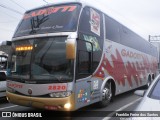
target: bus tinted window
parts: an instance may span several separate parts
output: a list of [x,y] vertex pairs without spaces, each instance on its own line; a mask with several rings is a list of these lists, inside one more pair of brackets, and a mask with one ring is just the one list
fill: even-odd
[[79,69],[79,72],[82,73],[90,73],[90,63],[91,65],[89,58],[89,52],[83,51],[79,51],[78,55],[79,57],[79,61],[78,59],[79,63],[79,67],[78,65]]
[[[155,57],[157,57],[158,56],[156,51],[157,51],[155,47],[148,42],[145,42],[147,41],[132,31],[128,28],[121,24],[115,20],[106,15],[105,16],[105,25],[106,33],[105,35],[106,39],[116,42],[121,44],[132,48],[143,52],[147,54],[149,54]],[[139,44],[136,44],[138,43],[134,41],[138,41]]]
[[79,27],[78,31],[79,39],[77,42],[77,52],[79,53],[77,57],[78,63],[77,67],[78,69],[78,73],[87,73],[82,76],[78,75],[77,79],[89,76],[92,73],[96,70],[98,66],[101,59],[102,54],[104,37],[103,24],[103,20],[102,13],[99,11],[95,9],[91,8],[87,6],[83,10],[80,19]]
[[119,28],[120,30],[119,25],[119,23],[118,23],[109,17],[107,16],[105,16],[105,20],[106,34],[106,38],[115,42],[121,43],[120,42],[120,35],[119,30],[120,32]]
[[27,36],[25,35],[39,34],[56,32],[69,31],[76,31],[77,27],[78,18],[80,10],[80,5],[78,4],[70,4],[70,5],[52,6],[46,7],[48,8],[43,8],[36,10],[27,12],[24,16],[23,19],[19,25],[19,26],[14,36],[14,37]]

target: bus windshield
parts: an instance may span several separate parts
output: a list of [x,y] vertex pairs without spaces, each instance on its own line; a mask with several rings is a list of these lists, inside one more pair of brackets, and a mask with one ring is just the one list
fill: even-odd
[[80,8],[81,8],[80,4],[68,4],[64,5],[58,5],[45,7],[38,9],[26,12],[14,35],[14,37],[18,37],[30,35],[36,34],[40,34],[58,32],[70,32],[75,31],[77,30],[78,16],[79,18]]
[[[10,74],[10,77],[21,80],[29,80],[44,81],[49,80],[50,82],[59,81],[64,82],[73,80],[73,61],[71,60],[67,60],[66,57],[66,42],[67,36],[65,37],[52,37],[33,39],[17,41],[13,42],[12,47],[14,51],[12,54],[12,58],[16,58],[16,64],[15,71]],[[11,63],[12,60],[8,61]]]

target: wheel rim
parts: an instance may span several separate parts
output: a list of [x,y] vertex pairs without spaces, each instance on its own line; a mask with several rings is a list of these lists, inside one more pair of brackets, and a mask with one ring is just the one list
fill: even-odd
[[106,85],[103,90],[103,94],[102,97],[103,101],[110,102],[112,95],[111,89],[111,85],[109,83],[108,88]]

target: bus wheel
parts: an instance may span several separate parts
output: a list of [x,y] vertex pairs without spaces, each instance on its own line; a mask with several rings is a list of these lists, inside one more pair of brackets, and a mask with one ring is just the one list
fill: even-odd
[[98,102],[98,106],[100,107],[104,107],[108,105],[110,102],[112,98],[112,90],[111,85],[112,87],[111,82],[107,82],[103,89],[102,94],[102,101]]

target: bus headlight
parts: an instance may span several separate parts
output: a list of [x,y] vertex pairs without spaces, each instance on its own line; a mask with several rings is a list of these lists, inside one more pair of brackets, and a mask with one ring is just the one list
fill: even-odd
[[71,95],[71,92],[67,91],[68,92],[56,92],[48,94],[51,96],[49,97],[56,98],[60,98],[67,97]]
[[70,103],[66,103],[64,106],[65,109],[70,109],[71,108],[71,104]]

